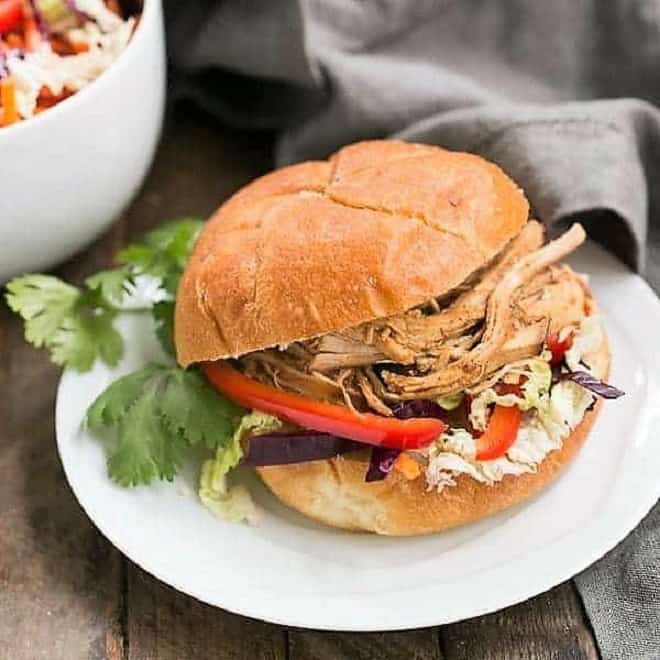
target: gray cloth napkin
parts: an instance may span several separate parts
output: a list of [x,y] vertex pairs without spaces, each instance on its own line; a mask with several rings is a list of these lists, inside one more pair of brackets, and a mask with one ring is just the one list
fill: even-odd
[[[226,121],[241,128],[278,130],[277,159],[281,164],[326,156],[346,142],[389,135],[476,152],[498,163],[526,190],[535,214],[551,227],[577,216],[596,239],[606,244],[633,268],[643,272],[660,292],[660,198],[654,185],[660,173],[660,113],[652,104],[660,102],[660,9],[656,0],[592,0],[551,2],[464,0],[291,0],[276,2],[269,0],[197,0],[193,3],[165,0],[176,92],[193,98]],[[655,508],[633,534],[607,556],[576,579],[604,658],[660,659],[660,505]]]

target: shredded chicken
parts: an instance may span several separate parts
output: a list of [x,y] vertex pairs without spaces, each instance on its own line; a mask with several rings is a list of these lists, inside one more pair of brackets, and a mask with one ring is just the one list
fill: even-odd
[[426,315],[422,309],[416,309],[402,315],[364,324],[340,334],[332,333],[316,340],[314,348],[317,352],[309,366],[311,370],[326,372],[339,368],[364,366],[385,360],[389,360],[401,364],[415,364],[421,355],[438,358],[437,363],[438,368],[448,362],[448,358],[456,359],[460,356],[447,345],[452,338],[458,338],[458,345],[464,344],[464,334],[483,319],[488,299],[494,288],[517,260],[539,248],[543,239],[543,229],[537,221],[531,221],[490,266],[483,270],[483,276],[474,283],[466,283],[448,306],[442,308],[437,300],[430,301],[428,306],[433,313]]
[[357,410],[373,410],[383,415],[392,415],[390,406],[397,401],[443,396],[478,386],[507,363],[539,354],[548,332],[579,324],[589,303],[584,281],[567,266],[555,264],[580,245],[585,237],[582,227],[576,224],[561,237],[542,247],[542,227],[532,220],[492,263],[454,292],[398,316],[381,319],[308,341],[246,355],[240,361],[247,374],[277,387],[301,393],[320,400],[342,403]]
[[539,222],[531,221],[511,243],[494,265],[485,270],[481,279],[457,297],[455,301],[445,309],[434,315],[424,315],[419,312],[400,316],[387,322],[394,335],[389,342],[397,340],[413,352],[428,351],[448,338],[461,335],[483,319],[489,298],[500,282],[519,259],[539,249],[543,240],[543,231]]
[[367,404],[370,408],[383,415],[390,416],[392,413],[390,409],[376,393],[370,380],[362,371],[357,371],[355,375],[360,390]]
[[247,375],[260,380],[269,381],[277,387],[298,392],[319,400],[337,400],[342,398],[342,387],[336,381],[317,372],[307,372],[303,362],[295,359],[286,351],[279,351],[273,349],[249,354],[240,359]]
[[331,333],[321,338],[318,342],[316,347],[317,351],[309,365],[309,370],[325,372],[340,368],[365,366],[385,359],[386,355],[380,351],[376,347],[349,337]]
[[[516,323],[520,321],[513,314],[516,304],[516,294],[521,287],[539,273],[577,248],[586,239],[583,228],[576,224],[561,237],[549,243],[536,252],[526,256],[518,261],[499,282],[488,299],[483,335],[479,344],[464,356],[450,365],[447,369],[423,376],[405,376],[393,373],[385,372],[383,376],[387,384],[403,398],[420,398],[444,395],[461,391],[477,383],[487,375],[488,365],[497,361],[497,355],[509,336],[516,333]],[[518,355],[517,359],[539,353],[540,345],[528,344],[528,355]]]
[[560,265],[550,267],[531,280],[528,286],[523,289],[521,296],[517,299],[515,313],[521,318],[527,321],[540,318],[548,318],[550,322],[550,332],[558,331],[566,327],[577,326],[584,316],[585,307],[589,303],[582,278],[578,275],[567,265]]

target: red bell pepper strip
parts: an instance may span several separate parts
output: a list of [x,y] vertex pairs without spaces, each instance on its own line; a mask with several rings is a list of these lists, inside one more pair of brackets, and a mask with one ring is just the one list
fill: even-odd
[[521,410],[516,406],[509,406],[495,405],[483,434],[476,439],[477,448],[476,459],[486,461],[502,457],[515,441],[519,430],[521,418]]
[[554,366],[561,363],[567,350],[571,348],[573,341],[573,334],[569,333],[563,340],[559,340],[559,333],[550,333],[546,339],[546,344],[552,355],[549,363]]
[[24,34],[25,46],[28,51],[34,51],[38,49],[42,42],[42,38],[36,18],[30,6],[31,5],[25,5],[24,9],[23,30]]
[[317,401],[310,398],[281,391],[247,377],[226,363],[222,362],[207,362],[200,365],[203,372],[213,386],[237,404],[264,412],[311,430],[328,433],[372,445],[405,450],[424,447],[439,437],[449,427],[442,421],[435,418],[413,418],[404,420],[367,413],[356,413],[345,407]]
[[23,0],[0,0],[0,34],[2,34],[9,31],[18,25],[23,18]]

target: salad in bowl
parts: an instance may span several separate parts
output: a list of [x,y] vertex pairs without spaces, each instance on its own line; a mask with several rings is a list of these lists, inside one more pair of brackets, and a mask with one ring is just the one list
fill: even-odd
[[30,118],[80,91],[105,72],[125,49],[133,34],[138,17],[126,11],[117,0],[0,0],[0,126],[7,126]]
[[128,205],[143,182],[154,156],[164,116],[166,92],[166,63],[162,3],[158,0],[0,0],[0,153],[0,178],[3,182],[3,194],[0,200],[0,284],[21,273],[39,271],[61,262],[98,236]]

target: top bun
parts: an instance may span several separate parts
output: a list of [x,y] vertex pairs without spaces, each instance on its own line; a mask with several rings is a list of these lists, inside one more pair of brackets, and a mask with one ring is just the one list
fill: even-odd
[[451,290],[492,259],[517,234],[528,219],[528,204],[522,191],[497,166],[477,156],[431,146],[386,140],[362,142],[343,148],[327,161],[307,162],[279,169],[250,183],[222,205],[206,225],[196,245],[178,290],[175,318],[175,339],[180,365],[232,357],[337,331],[371,320],[401,313]]

